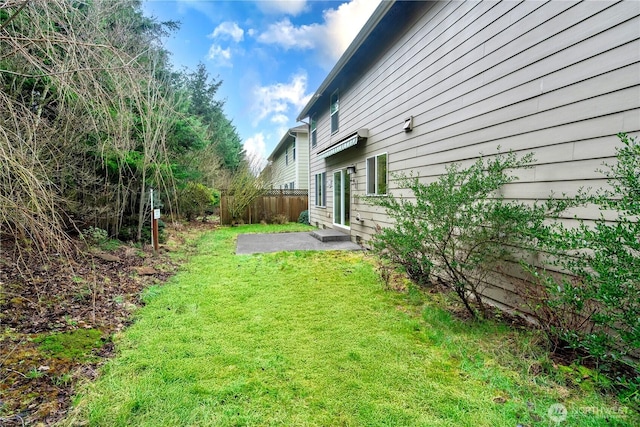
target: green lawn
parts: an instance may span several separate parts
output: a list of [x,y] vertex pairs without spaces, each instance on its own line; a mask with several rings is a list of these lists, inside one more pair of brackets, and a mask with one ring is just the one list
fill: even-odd
[[562,402],[569,411],[565,426],[632,425],[631,415],[587,388],[562,387],[546,375],[527,376],[527,368],[541,363],[530,335],[487,323],[466,325],[432,304],[421,305],[415,294],[385,291],[367,254],[348,252],[299,252],[234,256],[236,233],[272,231],[273,227],[245,226],[208,233],[200,240],[198,252],[166,286],[150,288],[145,294],[148,304],[138,312],[136,322],[116,340],[118,355],[105,366],[100,379],[84,388],[67,423],[112,426],[229,426],[252,425],[305,426],[477,426],[556,425],[546,413],[551,404]]

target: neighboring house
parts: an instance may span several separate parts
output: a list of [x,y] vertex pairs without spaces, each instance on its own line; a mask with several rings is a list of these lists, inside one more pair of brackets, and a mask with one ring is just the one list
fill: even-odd
[[[310,224],[343,230],[356,241],[367,240],[380,228],[391,224],[383,211],[358,200],[357,195],[402,194],[394,185],[392,173],[417,173],[425,180],[435,180],[452,161],[468,165],[481,154],[512,150],[521,155],[533,151],[537,160],[535,168],[519,172],[520,180],[503,188],[505,197],[529,200],[546,198],[551,192],[573,194],[581,187],[598,187],[605,183],[597,169],[614,158],[618,132],[636,133],[640,128],[640,1],[559,2],[383,1],[298,116],[310,127]],[[600,213],[585,208],[574,213],[585,218],[596,218]]]
[[[603,185],[602,175],[595,171],[614,156],[618,132],[637,132],[640,128],[640,2],[549,2],[383,1],[298,116],[310,127],[310,224],[343,230],[355,240],[365,240],[390,222],[383,212],[360,201],[356,196],[382,194],[395,191],[391,173],[413,172],[433,181],[451,161],[469,165],[480,153],[495,154],[498,147],[523,154],[534,150],[538,166],[519,173],[520,180],[504,189],[506,197],[522,199],[546,198],[551,192],[573,194],[578,188]],[[590,217],[599,213],[586,211],[579,213]]]
[[290,129],[286,132],[272,153],[268,158],[269,164],[268,169],[271,187],[275,189],[296,189],[309,190],[309,149],[308,128],[305,124]]

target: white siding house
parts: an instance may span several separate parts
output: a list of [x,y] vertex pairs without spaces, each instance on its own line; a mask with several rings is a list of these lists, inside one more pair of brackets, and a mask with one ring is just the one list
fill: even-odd
[[[520,154],[535,152],[536,167],[519,173],[519,180],[503,189],[506,197],[527,200],[547,198],[551,192],[573,194],[581,187],[598,187],[605,183],[597,169],[612,159],[619,142],[616,132],[635,134],[640,130],[640,1],[555,2],[431,1],[383,1],[297,118],[310,123],[310,221],[313,226],[342,229],[356,241],[369,239],[376,229],[390,224],[384,212],[358,200],[357,195],[399,193],[392,173],[417,173],[428,182],[444,172],[446,165],[455,161],[467,166],[480,155],[512,150]],[[595,218],[599,213],[583,209],[577,214],[585,218]]]
[[275,189],[294,189],[309,190],[309,133],[307,125],[302,125],[288,130],[268,158],[271,187]]

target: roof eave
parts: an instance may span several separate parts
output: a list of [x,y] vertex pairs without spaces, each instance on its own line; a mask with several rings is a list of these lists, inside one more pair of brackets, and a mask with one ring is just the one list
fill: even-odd
[[275,158],[277,153],[290,138],[292,138],[291,133],[296,133],[294,134],[303,133],[308,133],[307,128],[306,130],[306,125],[301,125],[296,127],[288,129],[272,152],[267,159],[269,161],[273,161]]
[[349,62],[355,53],[362,45],[381,20],[392,7],[396,0],[383,0],[374,11],[372,15],[337,62],[306,105],[296,119],[298,122],[307,117],[309,112],[323,93],[331,84]]

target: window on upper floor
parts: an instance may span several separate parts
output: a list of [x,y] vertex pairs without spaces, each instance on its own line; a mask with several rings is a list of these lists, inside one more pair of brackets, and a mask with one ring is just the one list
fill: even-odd
[[387,194],[387,153],[383,153],[372,157],[367,158],[366,164],[367,166],[367,195],[383,195]]
[[338,131],[339,125],[339,94],[337,89],[331,96],[330,103],[331,130],[332,134]]
[[312,147],[316,147],[317,143],[317,123],[316,121],[315,116],[311,118],[310,123],[311,141],[311,145]]
[[288,156],[289,150],[287,146],[285,149],[285,165],[288,166],[289,162],[289,154]]
[[294,138],[292,146],[292,160],[295,161],[296,159],[296,141]]
[[326,196],[325,192],[326,188],[326,173],[315,174],[315,206],[322,207],[326,207]]

